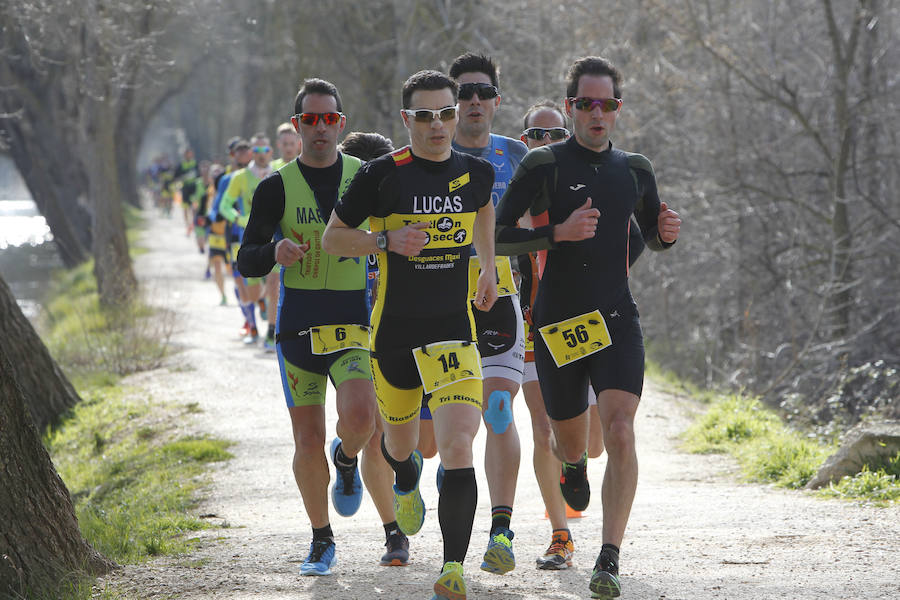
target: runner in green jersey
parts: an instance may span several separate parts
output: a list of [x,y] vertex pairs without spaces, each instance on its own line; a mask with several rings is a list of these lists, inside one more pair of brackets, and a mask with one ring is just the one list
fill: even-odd
[[294,473],[313,532],[313,541],[299,572],[304,575],[329,575],[335,562],[335,541],[330,522],[327,497],[329,477],[325,454],[325,388],[328,377],[336,388],[337,436],[332,442],[330,456],[338,471],[331,495],[336,512],[347,517],[358,510],[363,494],[356,457],[362,451],[361,469],[365,483],[381,518],[387,542],[381,565],[402,565],[408,562],[408,541],[395,520],[391,492],[391,472],[380,453],[380,426],[369,365],[368,314],[365,301],[366,261],[325,253],[320,242],[328,214],[360,165],[359,159],[337,153],[337,139],[346,122],[336,86],[322,79],[308,79],[296,97],[293,123],[303,140],[303,153],[258,185],[238,258],[239,269],[248,277],[269,273],[277,262],[281,267],[281,297],[276,338],[278,359],[295,442]]

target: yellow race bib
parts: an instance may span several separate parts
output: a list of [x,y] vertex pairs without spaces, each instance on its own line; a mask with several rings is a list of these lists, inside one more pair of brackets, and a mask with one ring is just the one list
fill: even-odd
[[347,349],[358,348],[369,350],[369,328],[365,326],[356,324],[347,325],[323,325],[310,328],[309,333],[311,344],[311,350],[313,354],[324,355]]
[[595,353],[613,344],[604,319],[599,310],[591,312],[539,328],[540,333],[557,366],[560,367]]
[[429,393],[456,382],[468,379],[482,379],[481,358],[474,343],[461,341],[446,341],[433,343],[412,350],[413,355],[425,392]]
[[[518,290],[514,277],[509,257],[505,256],[495,256],[495,268],[497,283],[498,297],[509,296],[516,294]],[[469,262],[469,269],[468,273],[469,285],[469,298],[474,300],[477,290],[477,281],[481,271],[480,262],[478,256],[471,256]]]

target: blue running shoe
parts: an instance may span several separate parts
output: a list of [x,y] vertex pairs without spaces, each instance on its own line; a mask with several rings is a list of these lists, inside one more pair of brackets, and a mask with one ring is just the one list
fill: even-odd
[[322,576],[331,574],[331,568],[336,564],[335,545],[334,540],[315,540],[311,543],[310,552],[300,568],[300,575]]
[[445,470],[442,464],[443,463],[439,463],[436,474],[436,486],[439,493],[440,493],[442,486]]
[[481,570],[497,574],[504,574],[515,569],[515,559],[512,548],[512,541],[514,534],[511,530],[504,528],[499,528],[492,536],[490,540],[481,565]]
[[331,496],[334,507],[337,513],[342,516],[351,516],[357,512],[361,505],[363,492],[362,485],[357,466],[347,469],[337,465],[336,456],[337,451],[341,444],[340,437],[335,437],[332,443],[330,453],[332,461],[335,465],[336,471],[335,481],[332,487]]
[[414,489],[405,492],[398,489],[395,483],[393,487],[394,497],[393,506],[396,520],[402,532],[408,535],[414,535],[420,530],[424,522],[425,512],[425,506],[420,493],[419,486],[422,471],[423,461],[422,455],[418,450],[414,450],[412,456],[417,468],[417,474]]

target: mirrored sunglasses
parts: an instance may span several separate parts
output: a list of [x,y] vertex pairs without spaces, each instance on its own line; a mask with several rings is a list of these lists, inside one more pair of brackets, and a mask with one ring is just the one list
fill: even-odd
[[618,110],[622,104],[622,100],[617,98],[611,98],[599,99],[587,97],[568,98],[571,105],[575,108],[582,111],[590,111],[599,106],[602,112],[608,113]]
[[266,145],[267,146],[254,146],[251,148],[252,152],[257,153],[268,153],[271,149],[271,147]]
[[330,112],[326,113],[303,113],[295,115],[298,121],[304,125],[313,126],[317,124],[320,118],[324,121],[325,124],[330,126],[338,123],[343,115],[339,112]]
[[549,136],[551,140],[561,140],[566,138],[571,134],[566,128],[560,127],[547,128],[531,127],[522,131],[524,136],[531,139],[541,141],[545,136]]
[[439,109],[403,109],[403,112],[409,117],[413,118],[416,122],[425,123],[430,123],[435,119],[439,119],[446,122],[455,119],[457,112],[457,106],[450,106]]

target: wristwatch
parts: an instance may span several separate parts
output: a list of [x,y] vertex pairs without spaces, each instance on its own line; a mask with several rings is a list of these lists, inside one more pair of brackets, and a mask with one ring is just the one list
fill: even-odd
[[375,241],[376,241],[376,245],[379,250],[387,252],[389,243],[388,236],[388,231],[384,230],[377,233]]

